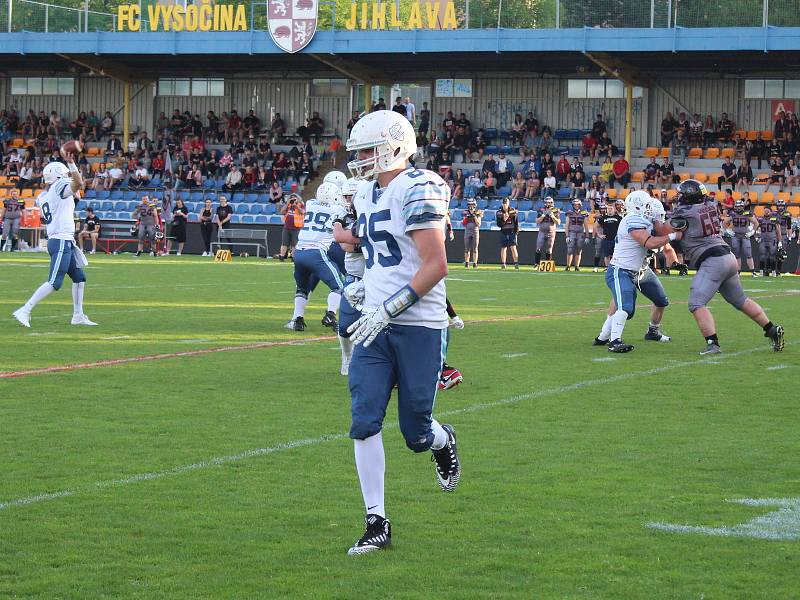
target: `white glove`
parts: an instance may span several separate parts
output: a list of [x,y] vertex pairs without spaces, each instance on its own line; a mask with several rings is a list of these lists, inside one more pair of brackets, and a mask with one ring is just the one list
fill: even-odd
[[449,326],[450,326],[456,329],[464,329],[465,325],[462,319],[457,315],[456,316],[449,320]]
[[363,280],[358,280],[349,284],[343,288],[342,293],[347,302],[357,310],[362,311],[365,294],[365,289]]
[[778,250],[779,249],[783,248],[783,244],[782,241],[778,241],[777,246]]
[[372,343],[379,332],[389,325],[390,316],[382,304],[369,313],[363,315],[346,330],[351,334],[350,341],[355,345],[363,342],[363,347],[367,347]]

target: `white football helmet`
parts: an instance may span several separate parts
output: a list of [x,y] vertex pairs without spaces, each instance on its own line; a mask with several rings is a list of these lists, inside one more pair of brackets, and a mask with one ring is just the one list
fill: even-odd
[[654,222],[658,221],[662,223],[666,222],[666,213],[662,203],[659,199],[652,198],[649,203],[650,207],[651,220]]
[[652,221],[651,203],[652,199],[648,193],[642,190],[637,190],[628,194],[628,195],[625,199],[625,205],[626,215],[640,215]]
[[342,194],[345,204],[349,206],[352,202],[353,197],[357,191],[360,182],[356,179],[351,177],[347,180],[342,188]]
[[53,161],[46,165],[43,170],[43,179],[45,184],[51,184],[60,179],[69,175],[69,169],[62,162]]
[[332,171],[325,175],[322,183],[333,183],[341,190],[347,180],[347,176],[343,172],[339,171]]
[[316,196],[316,201],[325,205],[342,205],[342,195],[338,186],[334,183],[328,182],[324,182],[318,188]]
[[[385,110],[380,110],[368,114],[359,120],[352,129],[346,144],[347,152],[356,152],[356,159],[348,163],[348,168],[355,179],[369,179],[377,173],[386,172],[405,168],[407,161],[416,153],[417,148],[414,130],[409,121],[403,116],[396,112]],[[373,155],[367,158],[360,159],[357,154],[362,150],[373,150]]]

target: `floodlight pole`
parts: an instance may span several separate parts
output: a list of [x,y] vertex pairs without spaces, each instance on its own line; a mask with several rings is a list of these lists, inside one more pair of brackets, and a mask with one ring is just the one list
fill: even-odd
[[651,0],[650,5],[650,28],[654,28],[655,6],[655,0]]
[[12,22],[13,4],[13,0],[8,0],[8,33],[12,33]]
[[123,126],[123,148],[126,153],[130,134],[130,107],[131,101],[130,88],[131,84],[126,80],[123,85],[124,97]]
[[626,95],[626,108],[625,131],[625,160],[630,162],[632,138],[632,123],[633,87],[630,83],[625,85]]

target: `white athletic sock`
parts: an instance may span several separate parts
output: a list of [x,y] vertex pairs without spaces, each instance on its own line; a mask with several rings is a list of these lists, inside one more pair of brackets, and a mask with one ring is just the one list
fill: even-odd
[[613,315],[608,315],[603,325],[600,333],[598,337],[601,341],[606,341],[610,339],[611,332],[612,326],[612,321]]
[[55,291],[55,289],[49,282],[45,282],[38,288],[24,306],[25,312],[31,312],[34,307],[45,298]]
[[296,319],[298,317],[304,317],[305,309],[308,302],[308,298],[296,294],[294,303],[295,307],[293,315],[293,319]]
[[72,286],[73,308],[73,315],[83,315],[83,304],[84,290],[85,282],[80,282],[78,283],[73,283]]
[[619,309],[612,316],[611,332],[610,336],[611,340],[617,340],[621,338],[628,315],[626,311]]
[[381,431],[372,436],[363,440],[354,439],[355,461],[367,514],[376,514],[385,518],[384,493],[385,458]]
[[332,291],[328,294],[327,301],[327,311],[332,312],[336,312],[340,304],[341,297],[341,293],[337,291]]
[[437,420],[432,418],[431,428],[434,435],[434,440],[431,447],[432,450],[440,450],[446,445],[448,438],[447,432],[443,429],[441,425]]
[[349,362],[352,356],[353,345],[350,338],[346,338],[338,336],[343,358],[344,361]]

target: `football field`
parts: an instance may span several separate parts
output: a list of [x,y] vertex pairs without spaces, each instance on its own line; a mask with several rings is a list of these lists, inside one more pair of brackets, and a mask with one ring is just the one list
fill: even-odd
[[34,310],[31,329],[22,328],[9,316],[46,277],[48,262],[43,254],[0,257],[0,457],[0,598],[187,598],[560,598],[796,598],[800,543],[798,404],[800,397],[800,277],[744,279],[745,288],[786,331],[786,351],[775,354],[758,326],[717,298],[712,305],[724,354],[699,357],[704,342],[686,307],[691,278],[663,277],[671,301],[662,328],[674,341],[664,344],[643,341],[649,309],[643,298],[624,335],[637,349],[621,356],[593,346],[610,296],[600,273],[547,273],[451,266],[447,293],[467,327],[452,333],[448,362],[463,371],[465,383],[438,395],[434,415],[457,430],[463,471],[459,487],[452,495],[440,492],[429,455],[408,452],[397,427],[396,404],[390,402],[384,439],[387,456],[386,507],[394,528],[390,551],[349,558],[345,551],[363,532],[363,506],[349,438],[349,396],[336,339],[320,324],[326,295],[319,288],[307,308],[305,333],[283,329],[292,312],[294,289],[291,265],[246,258],[222,265],[192,257],[90,257],[85,309],[99,327],[71,327],[70,282]]

